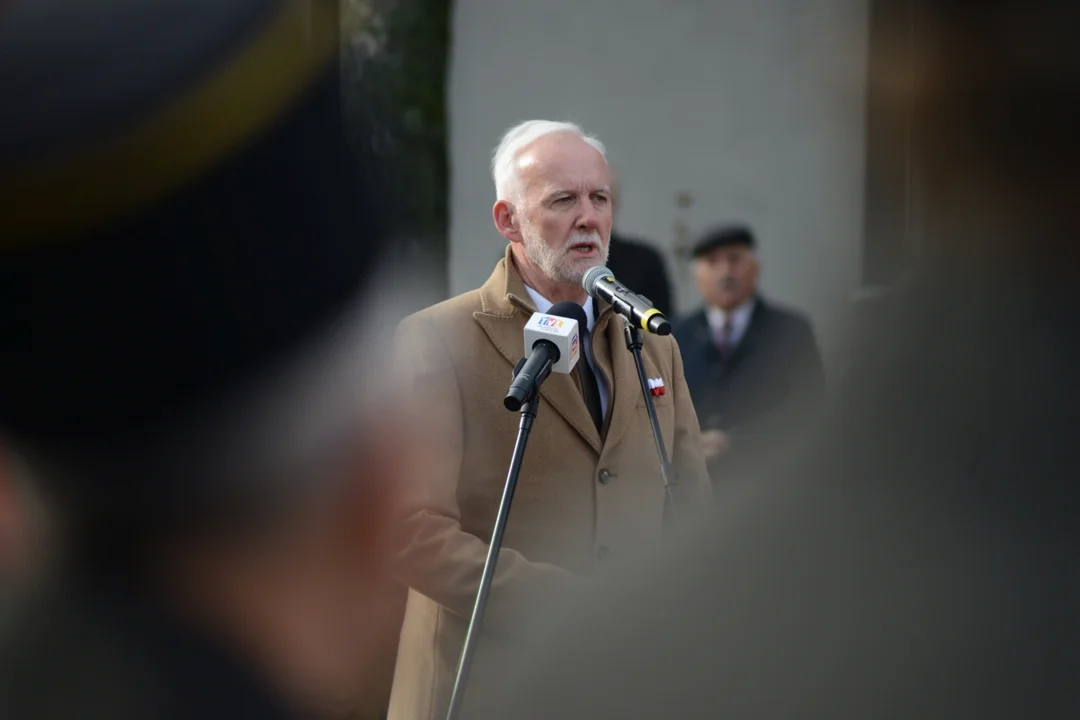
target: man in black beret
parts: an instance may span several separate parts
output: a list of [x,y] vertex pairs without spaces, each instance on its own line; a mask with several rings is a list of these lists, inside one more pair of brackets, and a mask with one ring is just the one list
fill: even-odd
[[713,483],[725,483],[748,469],[756,458],[775,452],[791,433],[805,427],[810,416],[819,409],[826,388],[822,363],[809,320],[802,314],[765,300],[757,290],[759,267],[752,230],[744,225],[726,225],[709,231],[695,243],[692,251],[695,279],[706,305],[677,324],[673,330],[682,351],[687,382],[697,409]]
[[141,3],[104,3],[85,13],[80,2],[8,5],[0,31],[0,96],[11,99],[0,118],[0,442],[21,484],[29,486],[48,518],[48,561],[0,636],[0,718],[276,718],[333,703],[361,685],[384,578],[380,548],[388,546],[385,519],[397,485],[401,426],[382,392],[376,338],[395,318],[385,304],[376,315],[368,303],[384,233],[381,203],[361,184],[357,158],[344,141],[336,57],[336,2],[146,0]]

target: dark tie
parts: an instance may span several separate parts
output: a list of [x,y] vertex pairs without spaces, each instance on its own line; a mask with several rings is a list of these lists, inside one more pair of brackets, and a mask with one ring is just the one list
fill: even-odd
[[715,333],[714,340],[718,353],[722,359],[726,360],[732,351],[732,343],[733,327],[730,318],[727,318],[719,331]]
[[598,384],[587,358],[582,357],[578,364],[581,385],[585,403],[598,430],[602,430],[603,422],[603,416]]
[[[586,355],[583,353],[575,369],[579,370],[579,377],[586,406],[598,430],[601,434],[604,420],[598,384],[597,380]],[[591,337],[589,343],[591,351],[595,352],[595,348],[591,348]]]

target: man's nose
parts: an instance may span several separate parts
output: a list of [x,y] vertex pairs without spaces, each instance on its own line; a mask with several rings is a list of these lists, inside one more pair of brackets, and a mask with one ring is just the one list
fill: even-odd
[[598,229],[600,220],[600,214],[596,208],[590,203],[584,203],[582,211],[577,220],[575,227],[582,230],[594,230]]

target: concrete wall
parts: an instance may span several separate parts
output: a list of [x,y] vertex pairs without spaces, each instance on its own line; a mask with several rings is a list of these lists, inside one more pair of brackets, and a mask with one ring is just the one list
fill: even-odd
[[[449,279],[452,294],[475,287],[486,278],[503,245],[489,217],[494,194],[488,168],[491,152],[504,129],[520,120],[537,117],[575,120],[604,139],[623,185],[623,205],[616,225],[624,233],[650,240],[667,255],[680,311],[698,304],[686,261],[675,251],[714,222],[736,218],[753,224],[760,237],[764,291],[775,299],[801,307],[812,315],[827,355],[835,348],[842,310],[858,281],[863,210],[864,118],[868,0],[544,0],[456,0],[449,91],[451,181]],[[691,205],[679,208],[679,193]]]

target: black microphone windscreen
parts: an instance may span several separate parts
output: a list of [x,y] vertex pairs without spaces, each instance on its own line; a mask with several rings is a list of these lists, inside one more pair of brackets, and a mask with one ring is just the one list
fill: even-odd
[[582,306],[572,301],[565,301],[554,304],[548,311],[548,314],[577,321],[579,326],[579,332],[583,334],[588,333],[588,324],[586,314]]

